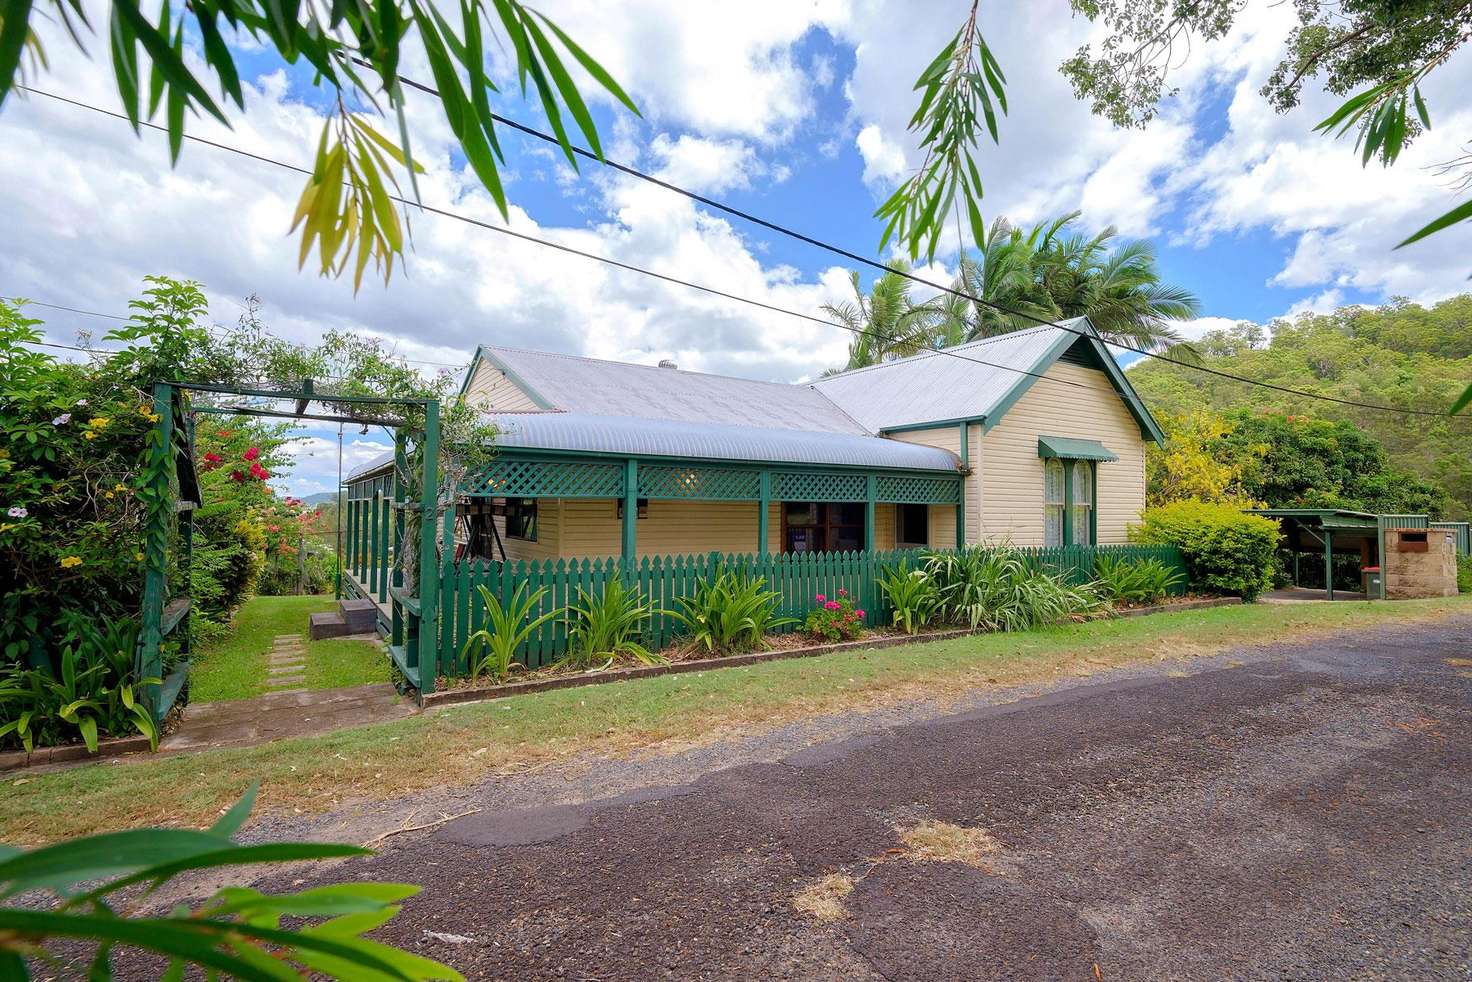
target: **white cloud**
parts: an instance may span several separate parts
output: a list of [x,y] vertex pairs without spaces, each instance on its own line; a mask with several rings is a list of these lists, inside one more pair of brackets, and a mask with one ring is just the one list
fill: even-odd
[[[846,340],[840,332],[677,287],[441,217],[413,214],[414,250],[388,290],[369,276],[357,297],[349,284],[297,271],[295,238],[287,236],[301,176],[191,143],[172,170],[162,135],[146,132],[141,140],[117,120],[34,97],[7,102],[0,145],[0,205],[17,248],[0,252],[0,280],[6,292],[93,310],[120,311],[150,271],[197,279],[207,286],[215,319],[231,322],[241,313],[235,298],[257,293],[265,300],[264,319],[274,332],[293,340],[311,340],[333,327],[386,337],[403,357],[463,364],[478,343],[501,343],[648,361],[673,355],[690,368],[794,379],[842,359]],[[791,268],[764,265],[738,230],[671,193],[596,173],[581,184],[594,225],[546,225],[513,206],[512,229],[806,313],[844,290],[841,274],[805,277]],[[230,131],[207,121],[191,121],[191,132],[290,163],[308,160],[322,123],[318,112],[289,98],[284,76],[277,72],[247,86],[248,111]],[[448,131],[429,100],[413,100],[409,112],[425,201],[497,225],[501,218],[472,175],[452,164]],[[681,134],[656,140],[652,149],[672,177],[715,189],[766,171],[749,146],[737,139]],[[102,107],[115,103],[104,55],[88,61],[58,38],[49,47],[54,67],[41,86]],[[625,123],[614,126],[608,148],[615,157],[638,159],[638,132]],[[59,313],[46,326],[59,338],[99,324]],[[588,16],[575,21],[592,24],[620,18]],[[751,103],[750,93],[727,103]]]
[[901,144],[887,137],[879,124],[869,124],[860,130],[854,142],[864,161],[864,181],[871,184],[895,184],[906,172],[905,150]]
[[684,134],[673,140],[666,134],[658,134],[649,146],[653,155],[663,163],[655,175],[671,183],[699,192],[713,192],[748,187],[753,173],[766,173],[766,168],[761,165],[750,147],[739,140],[720,140],[706,139]]
[[[1455,157],[1472,124],[1472,111],[1463,94],[1472,89],[1472,53],[1459,52],[1423,86],[1436,124],[1390,169],[1362,168],[1348,138],[1337,143],[1311,131],[1340,101],[1309,84],[1301,107],[1286,115],[1276,115],[1258,91],[1281,56],[1296,14],[1291,4],[1247,5],[1227,38],[1195,47],[1169,80],[1181,93],[1163,104],[1161,116],[1143,130],[1117,131],[1075,98],[1056,66],[1086,40],[1099,40],[1100,28],[1072,15],[1063,0],[1036,3],[983,9],[983,31],[1007,74],[1010,113],[1000,121],[1000,146],[985,141],[979,154],[986,192],[982,211],[1026,223],[1080,207],[1090,228],[1114,224],[1126,235],[1158,235],[1174,209],[1184,214],[1180,241],[1206,246],[1226,236],[1262,229],[1290,240],[1293,254],[1269,285],[1296,288],[1346,288],[1429,301],[1464,290],[1472,246],[1472,226],[1464,225],[1402,252],[1394,244],[1453,204],[1430,165]],[[921,158],[907,124],[914,107],[913,77],[955,29],[951,18],[910,18],[903,33],[891,29],[905,11],[897,0],[862,5],[838,31],[855,46],[855,69],[845,88],[860,131],[866,178],[885,192]],[[1215,109],[1224,91],[1229,97],[1225,133]]]
[[784,0],[755,0],[745,3],[694,3],[666,0],[634,0],[612,7],[594,0],[556,0],[540,5],[632,93],[648,116],[713,135],[737,135],[769,142],[782,140],[812,111],[814,85],[820,85],[821,71],[810,72],[794,57],[793,46],[812,28],[847,19],[847,0],[815,0],[801,5]]
[[1239,323],[1239,319],[1226,317],[1207,316],[1197,318],[1189,321],[1173,324],[1172,327],[1189,340],[1198,340],[1214,330],[1229,330]]

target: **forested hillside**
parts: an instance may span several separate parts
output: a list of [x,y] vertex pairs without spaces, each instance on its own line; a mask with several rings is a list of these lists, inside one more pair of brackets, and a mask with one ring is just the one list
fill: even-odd
[[[1330,315],[1304,315],[1293,321],[1277,320],[1267,328],[1245,322],[1230,330],[1211,333],[1198,345],[1207,366],[1248,378],[1354,401],[1408,408],[1445,410],[1472,379],[1472,294],[1465,294],[1426,308],[1401,300],[1371,309],[1343,309]],[[1392,490],[1408,483],[1394,481],[1394,471],[1407,472],[1437,486],[1450,497],[1443,516],[1462,519],[1472,515],[1472,414],[1447,419],[1371,410],[1300,397],[1154,360],[1131,369],[1130,376],[1153,412],[1198,435],[1219,423],[1229,432],[1240,425],[1241,412],[1350,423],[1379,442],[1388,456]],[[1404,488],[1412,500],[1428,500],[1424,482],[1412,482],[1421,486]],[[1232,448],[1234,440],[1207,440],[1218,456]],[[1204,421],[1191,415],[1204,408],[1223,418]],[[1318,501],[1335,498],[1329,489],[1318,488]]]

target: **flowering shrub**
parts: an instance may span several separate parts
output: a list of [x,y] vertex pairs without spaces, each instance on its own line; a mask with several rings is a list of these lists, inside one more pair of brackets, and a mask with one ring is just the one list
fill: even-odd
[[845,589],[840,588],[832,599],[823,594],[817,594],[814,599],[817,606],[809,612],[804,622],[804,629],[808,634],[830,641],[851,640],[858,637],[863,628],[864,610],[857,608]]
[[332,590],[336,572],[335,529],[320,505],[311,507],[297,497],[275,498],[260,514],[264,525],[264,565],[257,588],[259,594],[272,596],[322,593]]
[[[0,666],[44,666],[59,678],[61,654],[76,616],[98,625],[138,614],[143,582],[143,527],[146,511],[147,434],[158,420],[150,391],[153,380],[186,377],[206,381],[240,377],[244,372],[198,322],[207,309],[204,297],[194,284],[151,278],[142,298],[133,302],[134,318],[104,339],[120,352],[67,362],[35,347],[41,321],[28,317],[22,304],[0,300]],[[176,568],[169,577],[174,592],[191,594],[201,617],[219,617],[242,601],[256,582],[265,542],[251,511],[274,497],[264,480],[287,459],[279,451],[286,430],[248,419],[221,439],[213,417],[201,417],[196,427],[196,451],[205,503],[195,514],[195,562],[187,589]],[[231,464],[244,468],[256,463],[261,476],[236,483],[230,477]],[[178,546],[171,543],[170,554],[177,562]],[[243,458],[254,447],[254,460]]]

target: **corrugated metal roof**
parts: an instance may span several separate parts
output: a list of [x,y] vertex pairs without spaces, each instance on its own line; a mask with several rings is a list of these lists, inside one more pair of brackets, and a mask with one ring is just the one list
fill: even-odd
[[496,440],[500,447],[734,461],[917,470],[957,471],[959,460],[949,451],[873,436],[709,422],[691,422],[593,414],[550,413],[494,414],[489,418],[502,429]]
[[355,468],[343,479],[343,483],[352,483],[360,477],[365,476],[384,467],[392,464],[394,456],[393,452],[389,451]]
[[754,380],[505,347],[483,346],[480,352],[502,365],[552,407],[572,413],[651,418],[695,423],[715,420],[723,423],[784,429],[798,425],[807,430],[842,433],[865,433],[863,427],[823,395],[808,386]]
[[[1027,372],[1033,371],[1041,358],[1071,332],[1055,327],[1042,326],[926,353],[816,380],[812,385],[872,432],[923,423],[978,418],[991,414]],[[1087,328],[1083,317],[1060,323],[1069,328]]]

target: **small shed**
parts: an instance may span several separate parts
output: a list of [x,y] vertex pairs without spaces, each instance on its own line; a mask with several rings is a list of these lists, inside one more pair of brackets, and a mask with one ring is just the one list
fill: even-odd
[[[1378,570],[1381,544],[1381,526],[1378,515],[1341,509],[1287,508],[1250,509],[1253,514],[1277,520],[1282,530],[1284,546],[1292,553],[1294,583],[1298,583],[1301,565],[1306,555],[1309,562],[1322,562],[1325,599],[1335,600],[1333,580],[1333,555],[1359,555],[1362,570]],[[1365,576],[1365,589],[1361,596],[1379,598],[1378,581]]]
[[1294,582],[1298,582],[1303,561],[1322,562],[1325,599],[1336,599],[1333,578],[1333,556],[1354,555],[1359,556],[1363,591],[1349,595],[1354,598],[1391,600],[1456,595],[1456,557],[1461,551],[1460,530],[1451,523],[1432,523],[1426,515],[1385,515],[1330,508],[1272,508],[1249,510],[1254,514],[1278,520],[1282,529],[1284,547],[1292,553]]

